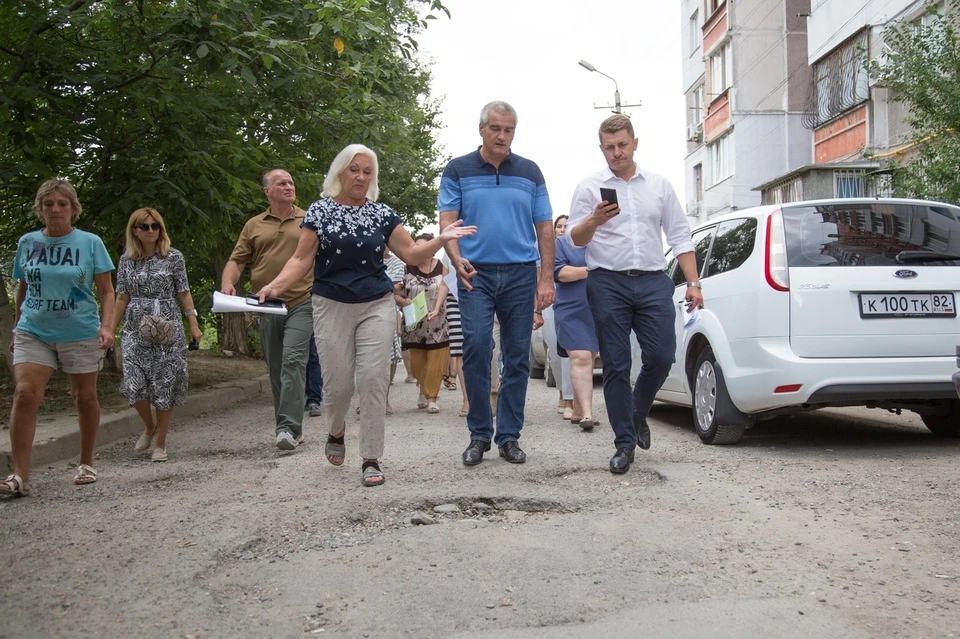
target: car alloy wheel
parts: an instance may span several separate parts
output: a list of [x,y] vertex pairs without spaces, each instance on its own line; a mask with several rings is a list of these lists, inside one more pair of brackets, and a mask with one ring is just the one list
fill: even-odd
[[694,402],[693,419],[696,431],[702,442],[715,445],[725,445],[736,444],[741,440],[746,426],[752,422],[752,418],[740,412],[733,404],[728,395],[721,368],[717,363],[711,347],[706,347],[700,353],[697,360],[693,382],[693,394]]
[[717,387],[715,370],[712,361],[708,359],[701,363],[696,373],[695,392],[695,407],[696,419],[699,426],[698,431],[707,432],[713,424],[716,418]]

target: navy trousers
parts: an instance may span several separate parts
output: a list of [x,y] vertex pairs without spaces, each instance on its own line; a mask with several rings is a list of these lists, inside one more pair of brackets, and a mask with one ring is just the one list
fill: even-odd
[[[603,390],[609,420],[615,435],[615,447],[633,450],[638,443],[633,421],[646,419],[656,394],[664,382],[675,360],[676,341],[675,328],[676,311],[673,302],[674,283],[662,271],[632,277],[622,272],[595,269],[590,271],[587,280],[587,297],[594,319],[603,369]],[[632,391],[630,373],[632,364],[630,337],[632,329],[641,348],[642,367]]]

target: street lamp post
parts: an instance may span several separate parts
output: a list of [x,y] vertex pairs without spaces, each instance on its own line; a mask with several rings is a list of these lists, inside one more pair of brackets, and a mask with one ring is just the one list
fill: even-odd
[[[615,113],[620,114],[623,106],[630,107],[638,107],[642,105],[638,104],[621,105],[621,101],[618,84],[615,78],[604,73],[585,60],[580,60],[579,65],[591,72],[596,72],[613,81],[615,85],[615,103],[613,107]],[[602,109],[611,108],[608,106],[595,107],[595,108]]]

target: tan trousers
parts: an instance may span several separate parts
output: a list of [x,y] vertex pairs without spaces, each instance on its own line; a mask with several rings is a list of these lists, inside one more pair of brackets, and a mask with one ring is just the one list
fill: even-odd
[[449,357],[449,346],[438,349],[407,348],[410,354],[412,373],[417,380],[421,391],[428,400],[437,400]]
[[363,459],[380,459],[384,448],[384,424],[390,365],[396,326],[396,306],[391,293],[373,302],[351,304],[338,302],[316,295],[312,295],[314,332],[322,370],[325,414],[330,418],[329,433],[338,436],[345,426],[345,421],[355,389],[359,386],[360,415],[359,452]]

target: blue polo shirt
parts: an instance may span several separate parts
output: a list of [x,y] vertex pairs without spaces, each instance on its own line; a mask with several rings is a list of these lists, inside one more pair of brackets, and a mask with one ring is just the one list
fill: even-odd
[[451,160],[444,170],[439,188],[438,211],[458,211],[465,225],[477,225],[477,231],[473,236],[459,238],[460,254],[473,264],[508,264],[534,262],[539,259],[534,224],[552,220],[552,211],[543,175],[535,163],[512,152],[503,160],[498,169],[484,160],[478,149],[474,152]]

